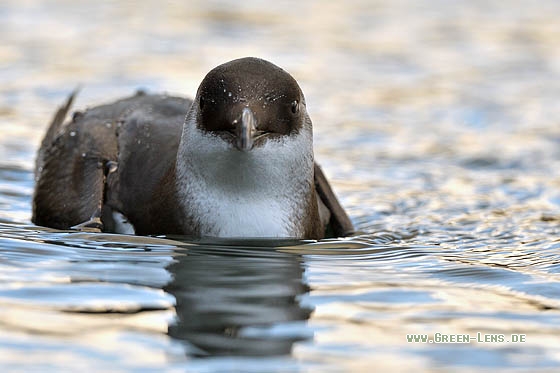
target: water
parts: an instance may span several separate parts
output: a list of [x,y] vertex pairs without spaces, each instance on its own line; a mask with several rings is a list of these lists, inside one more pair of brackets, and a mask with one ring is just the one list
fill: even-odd
[[[187,3],[91,1],[4,0],[0,5],[0,365],[4,370],[223,371],[399,371],[554,370],[560,366],[560,73],[559,1],[428,1],[262,2],[193,1]],[[252,241],[190,242],[178,237],[156,238],[66,232],[33,226],[29,221],[35,151],[54,110],[75,86],[82,85],[76,108],[109,101],[142,88],[192,96],[207,70],[228,60],[248,54],[269,59],[290,71],[302,85],[315,127],[315,152],[360,233],[353,238],[320,242]],[[525,334],[526,342],[407,343],[406,334],[426,334],[433,340],[438,333],[477,336]]]

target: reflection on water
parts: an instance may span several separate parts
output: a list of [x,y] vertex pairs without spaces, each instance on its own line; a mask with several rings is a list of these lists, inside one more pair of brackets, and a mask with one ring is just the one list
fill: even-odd
[[305,322],[309,317],[311,309],[300,306],[299,297],[308,290],[303,281],[303,271],[302,264],[297,256],[281,253],[265,248],[242,249],[227,248],[221,249],[210,246],[203,253],[191,250],[188,254],[175,257],[176,261],[167,268],[173,275],[173,281],[163,288],[176,298],[177,322],[169,328],[169,334],[175,338],[185,340],[201,349],[200,356],[229,355],[248,355],[252,356],[283,355],[290,354],[294,342],[311,337],[306,329]]
[[[355,0],[342,2],[297,1],[232,3],[225,1],[160,2],[7,0],[0,2],[0,284],[0,366],[5,370],[62,370],[325,371],[434,371],[497,369],[554,370],[560,363],[560,197],[560,39],[557,1],[433,1],[428,2]],[[361,234],[349,239],[317,242],[185,241],[179,237],[153,238],[56,231],[29,225],[35,150],[53,111],[76,85],[83,84],[76,108],[128,95],[138,88],[192,95],[206,71],[222,62],[249,54],[269,59],[293,73],[305,92],[314,127],[315,152]],[[525,343],[407,343],[406,334],[527,335]]]

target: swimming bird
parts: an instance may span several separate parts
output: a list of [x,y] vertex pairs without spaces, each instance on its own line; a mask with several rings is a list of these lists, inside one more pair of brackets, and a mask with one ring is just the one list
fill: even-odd
[[249,57],[230,61],[211,70],[202,81],[194,99],[138,92],[133,96],[73,114],[71,120],[64,122],[76,95],[75,91],[57,112],[48,129],[38,152],[36,163],[32,221],[36,224],[61,229],[73,229],[145,235],[178,234],[196,237],[271,237],[316,239],[333,236],[346,236],[353,232],[352,223],[337,199],[313,155],[312,123],[307,112],[304,95],[296,80],[286,71],[265,60]]

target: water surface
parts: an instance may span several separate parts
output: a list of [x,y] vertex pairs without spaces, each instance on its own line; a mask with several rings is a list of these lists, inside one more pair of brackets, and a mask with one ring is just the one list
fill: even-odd
[[[59,370],[272,371],[388,371],[555,370],[560,364],[560,38],[559,2],[489,1],[360,1],[332,2],[310,1],[261,2],[193,1],[186,4],[158,2],[6,0],[0,4],[0,224],[0,365],[5,370]],[[75,86],[82,85],[76,108],[106,102],[142,88],[192,96],[205,73],[222,62],[247,55],[264,57],[287,69],[301,84],[314,125],[316,155],[360,232],[350,239],[309,242],[252,240],[193,242],[180,237],[139,237],[59,231],[30,224],[34,153],[54,110]],[[434,339],[437,334],[526,335],[526,343],[407,343],[406,334],[425,334]]]

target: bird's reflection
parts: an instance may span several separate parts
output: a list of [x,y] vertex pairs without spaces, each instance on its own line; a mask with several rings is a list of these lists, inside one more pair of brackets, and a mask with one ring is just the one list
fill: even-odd
[[[212,247],[206,245],[194,248],[176,257],[177,261],[167,268],[173,276],[172,282],[164,289],[176,297],[177,321],[169,327],[169,333],[172,337],[186,341],[201,352],[194,354],[201,356],[232,355],[249,356],[282,355],[289,354],[295,342],[309,337],[309,332],[304,321],[308,319],[312,310],[299,305],[299,296],[307,292],[308,288],[303,279],[303,264],[301,258],[292,254],[282,253],[270,248],[236,248]],[[301,321],[297,328],[286,328],[288,332],[273,333],[287,323]]]

